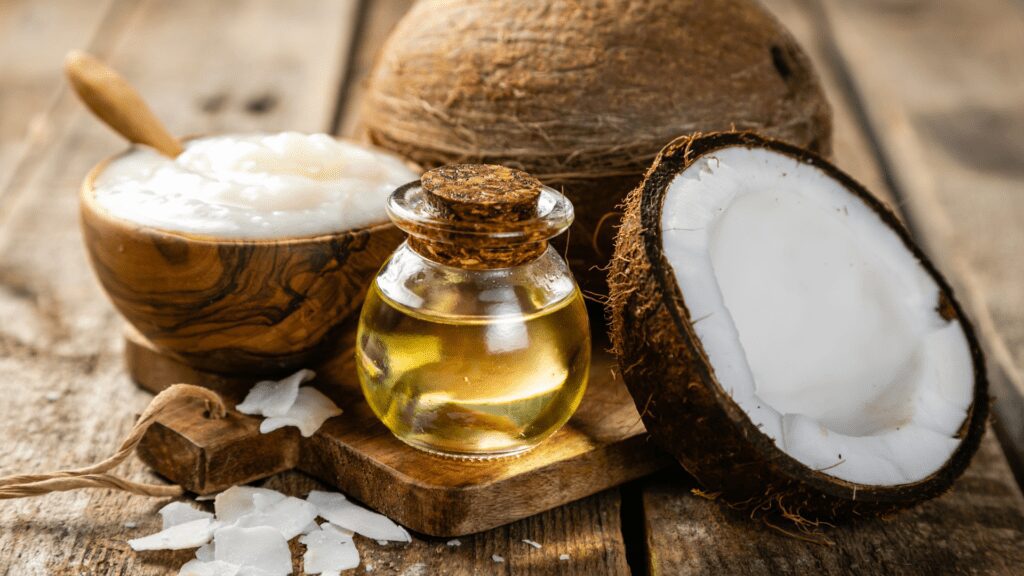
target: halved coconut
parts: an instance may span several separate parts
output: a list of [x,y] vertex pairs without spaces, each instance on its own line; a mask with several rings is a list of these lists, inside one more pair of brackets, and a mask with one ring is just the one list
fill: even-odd
[[675,140],[660,153],[641,186],[628,197],[611,270],[612,336],[626,382],[652,435],[705,487],[742,506],[810,520],[889,512],[943,493],[965,469],[984,432],[988,403],[984,361],[972,329],[946,281],[916,246],[894,214],[847,175],[811,152],[746,133],[732,132]]

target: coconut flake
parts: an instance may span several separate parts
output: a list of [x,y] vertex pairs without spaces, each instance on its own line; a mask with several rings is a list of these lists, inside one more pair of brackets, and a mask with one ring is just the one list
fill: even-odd
[[236,405],[236,410],[245,414],[267,416],[281,416],[285,415],[297,399],[300,384],[312,380],[315,376],[314,371],[303,369],[290,376],[279,381],[262,381],[253,386],[242,403]]
[[342,414],[342,411],[330,399],[314,388],[306,387],[300,389],[294,403],[284,415],[267,418],[261,423],[260,432],[265,434],[286,426],[294,426],[299,428],[301,433],[305,437],[311,437],[328,418]]
[[215,560],[215,545],[212,541],[197,549],[195,555],[196,559],[202,562],[211,562]]
[[219,523],[210,518],[203,518],[176,525],[151,535],[127,541],[131,548],[136,551],[151,550],[174,550],[196,548],[208,542],[216,529],[219,527]]
[[215,549],[215,559],[242,567],[238,574],[253,574],[254,570],[276,576],[282,576],[290,574],[292,570],[291,554],[287,541],[279,531],[273,528],[262,526],[248,528],[236,526],[229,526],[217,530],[214,535]]
[[324,523],[319,529],[301,537],[300,542],[306,545],[307,549],[303,557],[304,572],[308,574],[330,574],[354,568],[359,565],[359,555],[351,535],[345,533],[328,523]]
[[569,554],[564,554],[564,553],[559,555],[558,559],[561,561],[569,561],[571,558]]
[[181,567],[177,576],[237,576],[241,567],[237,565],[220,561],[209,561],[191,560]]
[[491,558],[493,562],[498,563],[504,563],[505,561],[504,557],[501,556],[496,554],[493,554]]
[[317,510],[314,505],[304,500],[290,496],[280,499],[264,494],[257,493],[253,495],[254,510],[238,518],[234,525],[242,527],[266,526],[276,529],[288,540],[300,534],[317,517]]
[[284,494],[270,489],[246,486],[234,486],[216,495],[214,507],[217,519],[224,523],[233,523],[243,516],[256,511],[256,504],[253,498],[257,495],[261,495],[261,505],[266,506],[286,498]]
[[350,530],[365,537],[377,540],[404,542],[411,542],[411,537],[406,530],[383,515],[370,511],[347,500],[343,494],[316,491],[311,491],[307,498],[317,509],[320,516],[338,526]]
[[171,502],[158,511],[163,520],[162,528],[165,529],[188,522],[201,519],[210,519],[214,518],[214,514],[197,509],[184,502]]
[[461,546],[461,541],[458,539],[452,539],[448,541],[447,540],[446,545],[449,547],[457,547]]
[[280,576],[280,573],[272,572],[253,566],[241,566],[236,576]]
[[529,539],[523,539],[522,542],[536,549],[541,549],[542,545],[539,543]]

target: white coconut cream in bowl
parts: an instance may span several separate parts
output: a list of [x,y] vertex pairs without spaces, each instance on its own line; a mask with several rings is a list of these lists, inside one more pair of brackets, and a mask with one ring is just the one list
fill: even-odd
[[418,171],[394,155],[325,134],[284,133],[225,135],[189,139],[176,159],[137,145],[93,168],[81,190],[82,223],[87,249],[99,280],[120,312],[153,345],[200,369],[230,372],[282,370],[312,359],[328,333],[356,310],[378,267],[401,241],[402,234],[390,224],[384,209],[386,198],[396,187],[418,178]]

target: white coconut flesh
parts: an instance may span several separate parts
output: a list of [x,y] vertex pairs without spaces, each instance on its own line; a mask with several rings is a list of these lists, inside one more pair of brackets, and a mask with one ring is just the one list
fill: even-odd
[[708,153],[679,174],[666,190],[661,222],[664,252],[679,285],[699,339],[721,386],[778,448],[813,470],[853,483],[876,486],[914,483],[939,470],[959,445],[957,435],[972,401],[974,381],[971,352],[960,322],[944,320],[937,310],[941,289],[910,250],[868,205],[821,169],[772,150],[736,146]]

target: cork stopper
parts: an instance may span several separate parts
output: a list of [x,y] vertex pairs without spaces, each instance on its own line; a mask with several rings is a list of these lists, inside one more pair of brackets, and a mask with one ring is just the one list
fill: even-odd
[[522,171],[496,165],[463,164],[440,167],[427,172],[421,177],[421,185],[431,206],[442,216],[456,221],[471,222],[518,222],[536,217],[538,201],[543,184],[534,177]]
[[464,164],[440,167],[424,174],[419,182],[398,189],[389,201],[389,213],[397,225],[410,234],[409,246],[424,256],[446,265],[472,269],[504,268],[522,264],[540,256],[547,247],[547,239],[565,230],[572,218],[572,207],[565,198],[525,172],[501,166]]

